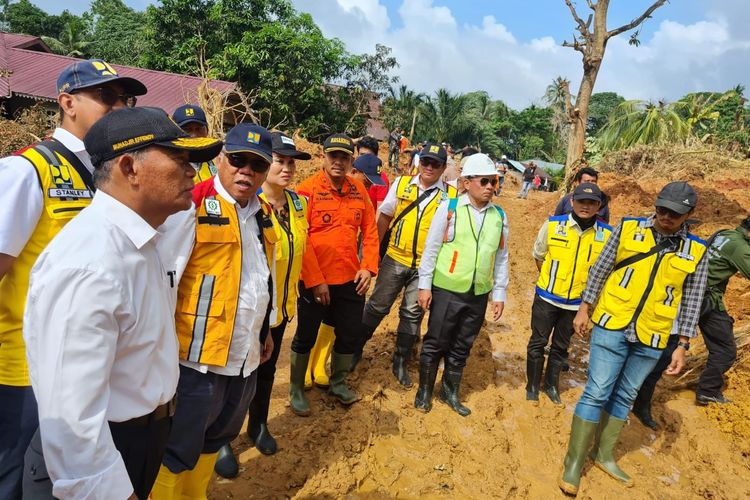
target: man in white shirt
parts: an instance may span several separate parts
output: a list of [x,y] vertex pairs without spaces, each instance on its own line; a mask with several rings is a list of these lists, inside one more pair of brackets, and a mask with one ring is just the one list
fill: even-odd
[[177,390],[178,403],[161,468],[152,493],[153,500],[181,498],[204,498],[215,464],[224,476],[235,477],[238,472],[228,444],[239,435],[256,387],[257,367],[269,358],[273,350],[273,339],[269,334],[272,290],[271,272],[275,258],[274,248],[279,236],[271,218],[272,208],[256,195],[267,175],[272,158],[272,136],[264,127],[250,124],[238,124],[225,137],[225,149],[217,159],[218,175],[196,185],[193,191],[193,207],[176,215],[165,223],[166,231],[182,239],[181,246],[174,255],[179,282],[175,320],[180,349],[180,378]]
[[173,271],[165,267],[155,245],[161,234],[156,229],[172,214],[190,207],[194,170],[189,162],[213,158],[221,148],[221,141],[189,138],[161,109],[126,108],[108,114],[92,126],[83,141],[95,167],[93,178],[98,190],[90,206],[67,224],[41,254],[32,270],[24,320],[24,334],[32,386],[38,402],[40,429],[34,436],[25,457],[24,498],[146,499],[156,476],[168,435],[178,375],[178,346],[174,324]]
[[462,416],[470,415],[470,409],[461,404],[458,393],[463,370],[473,344],[482,326],[489,298],[494,322],[499,320],[503,312],[508,280],[508,224],[503,210],[491,201],[497,181],[494,163],[487,155],[479,153],[468,158],[462,169],[462,184],[466,193],[440,206],[432,219],[419,268],[419,291],[418,302],[423,309],[431,311],[421,352],[419,386],[415,400],[415,408],[429,413],[432,406],[432,393],[440,361],[444,359],[444,368],[439,398]]
[[0,197],[0,317],[0,499],[20,499],[23,468],[23,456],[38,425],[36,402],[29,379],[22,330],[23,314],[31,268],[42,250],[62,227],[91,202],[94,190],[91,174],[94,170],[82,139],[95,121],[111,111],[135,104],[136,96],[147,93],[145,86],[135,79],[119,76],[113,68],[101,60],[76,61],[66,67],[59,76],[57,84],[61,123],[51,138],[25,148],[0,161],[0,183],[3,191]]

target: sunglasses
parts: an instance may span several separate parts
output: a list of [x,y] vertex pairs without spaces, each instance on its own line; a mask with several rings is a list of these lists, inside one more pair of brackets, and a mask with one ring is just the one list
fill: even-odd
[[659,207],[655,207],[655,210],[658,215],[662,216],[666,216],[670,218],[676,219],[682,217],[682,214],[680,214],[674,211],[664,207],[658,206]]
[[97,87],[90,89],[83,89],[86,91],[96,94],[98,100],[107,106],[111,107],[120,102],[125,106],[130,108],[135,107],[137,100],[136,96],[129,94],[118,94],[117,91],[110,87]]
[[439,169],[443,167],[445,165],[434,159],[428,158],[420,158],[419,162],[421,167],[429,167],[433,169]]
[[[496,177],[491,178],[483,177],[479,179],[480,184],[482,187],[486,187],[489,183],[490,184],[494,187],[497,185],[498,181]],[[471,179],[477,179],[476,177],[472,177]]]
[[264,160],[257,157],[246,154],[238,153],[225,153],[225,154],[230,165],[235,168],[240,169],[248,166],[256,173],[264,173],[270,168],[270,164]]

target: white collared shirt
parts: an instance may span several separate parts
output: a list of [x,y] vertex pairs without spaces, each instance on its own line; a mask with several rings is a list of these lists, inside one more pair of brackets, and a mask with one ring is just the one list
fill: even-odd
[[156,246],[159,233],[127,206],[100,190],[95,195],[91,204],[65,226],[40,255],[31,273],[23,326],[30,375],[39,410],[40,429],[47,469],[53,482],[53,496],[61,498],[126,498],[134,492],[122,458],[113,443],[107,422],[120,422],[146,415],[174,397],[179,376],[178,349],[169,279]]
[[[243,375],[247,377],[259,366],[261,349],[260,340],[260,332],[270,300],[268,281],[270,273],[260,237],[261,233],[255,215],[261,209],[260,200],[254,195],[243,209],[232,197],[221,184],[218,176],[214,176],[214,186],[219,196],[234,206],[238,214],[242,244],[242,259],[239,300],[231,342],[226,366],[216,366],[181,360],[181,364],[204,373],[209,372],[230,376]],[[194,247],[195,235],[195,206],[190,209],[171,216],[162,227],[168,235],[159,242],[160,254],[169,256],[172,268],[176,270],[178,281],[181,277]]]
[[[447,216],[449,203],[442,203],[438,208],[432,220],[426,239],[419,268],[419,280],[418,285],[419,289],[431,290],[434,272],[438,255],[443,243],[447,227],[447,237],[450,241],[454,235],[456,216],[452,217],[449,224]],[[503,222],[503,238],[504,244],[499,247],[496,253],[493,276],[493,286],[491,300],[495,302],[504,302],[506,298],[506,291],[509,279],[508,244],[508,221],[506,216]],[[492,207],[492,203],[487,203],[483,208],[477,208],[471,204],[467,194],[463,194],[458,198],[457,207],[469,205],[473,214],[478,232],[480,231],[488,208]]]
[[[15,257],[19,255],[34,232],[44,207],[43,196],[36,171],[27,159],[20,156],[8,156],[0,160],[0,185],[3,191],[0,197],[0,228],[0,252]],[[58,127],[54,132],[52,137],[58,141],[70,151],[76,155],[91,173],[94,169],[84,145],[83,141],[64,129]]]
[[[398,203],[397,192],[399,182],[401,178],[397,177],[392,183],[385,198],[378,208],[378,212],[393,218]],[[421,196],[426,190],[435,189],[435,195],[439,195],[447,191],[446,183],[442,179],[438,179],[436,182],[429,186],[423,187],[421,181],[421,177],[419,174],[412,177],[409,184],[417,187],[418,191],[417,195]],[[432,200],[434,196],[429,196],[423,200],[417,208],[420,214],[424,209]]]

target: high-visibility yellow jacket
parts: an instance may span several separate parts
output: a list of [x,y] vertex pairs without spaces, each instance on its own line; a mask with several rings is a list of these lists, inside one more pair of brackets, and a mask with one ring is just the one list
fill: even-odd
[[[275,251],[275,285],[274,289],[275,297],[273,301],[275,312],[275,317],[272,312],[271,327],[276,327],[284,320],[290,320],[295,314],[298,295],[298,285],[302,269],[303,255],[306,247],[308,226],[307,217],[307,202],[305,198],[290,190],[284,190],[289,210],[289,229],[278,221],[276,214],[272,210],[272,217],[277,228],[280,238]],[[266,198],[262,192],[260,196],[265,202]]]
[[[195,245],[179,284],[175,320],[180,349],[180,359],[209,365],[226,366],[234,327],[239,297],[242,262],[242,242],[238,215],[234,206],[219,196],[215,189],[213,180],[209,179],[195,186],[193,193],[196,215]],[[266,202],[261,200],[261,209],[258,213],[258,224],[263,233],[264,247],[269,268],[272,269],[274,255],[273,246],[279,239],[272,220],[272,210]]]
[[[412,208],[391,230],[389,245],[386,254],[396,261],[405,266],[415,268],[419,266],[427,235],[433,217],[440,203],[457,196],[457,189],[449,184],[446,191],[435,188],[433,194],[428,198],[429,202],[420,213],[419,207]],[[401,176],[397,181],[396,192],[397,204],[393,216],[394,222],[400,214],[418,198],[418,186],[411,183],[414,176]]]
[[560,305],[580,305],[582,292],[585,286],[589,271],[601,252],[612,231],[610,226],[598,220],[593,227],[580,234],[572,227],[569,215],[551,216],[547,223],[547,241],[548,251],[541,270],[536,287],[536,293],[540,296]]
[[474,295],[482,295],[491,292],[494,282],[494,267],[496,254],[502,242],[503,230],[505,216],[503,211],[498,205],[493,205],[486,210],[485,217],[481,227],[478,232],[469,204],[457,207],[457,198],[451,198],[449,202],[449,216],[455,217],[453,238],[442,245],[437,258],[433,280],[434,286],[458,293],[466,293],[473,289]]
[[[677,251],[655,254],[614,271],[607,280],[592,317],[593,322],[606,329],[621,330],[634,321],[637,335],[642,343],[658,349],[665,349],[682,298],[684,282],[688,276],[696,271],[696,267],[706,251],[706,242],[690,234],[687,238],[681,239]],[[616,264],[635,255],[647,252],[657,244],[651,228],[644,226],[646,218],[625,218],[622,223],[622,230],[616,256]]]
[[59,231],[77,214],[90,203],[93,197],[93,187],[87,185],[73,166],[61,155],[53,151],[42,142],[17,153],[31,162],[37,173],[43,196],[44,208],[34,231],[23,249],[0,282],[0,385],[29,386],[30,382],[22,333],[23,316],[31,269],[42,251]]
[[211,161],[198,163],[193,163],[193,165],[196,170],[196,174],[193,180],[195,184],[202,182],[211,178],[217,174],[217,168],[213,160],[209,160]]

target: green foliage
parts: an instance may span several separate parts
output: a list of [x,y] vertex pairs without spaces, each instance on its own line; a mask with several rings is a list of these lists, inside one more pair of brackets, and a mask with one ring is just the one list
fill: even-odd
[[71,16],[65,23],[60,34],[57,38],[48,36],[41,36],[41,38],[54,53],[72,57],[86,57],[89,47],[91,44],[89,31],[90,31],[86,18],[82,18],[75,16]]
[[393,130],[397,127],[401,127],[405,131],[410,131],[411,125],[420,106],[426,100],[426,95],[422,94],[410,89],[405,85],[400,85],[397,90],[391,87],[387,96],[383,99],[381,107],[381,118],[387,130]]
[[121,0],[95,0],[91,2],[90,13],[93,21],[92,42],[88,52],[93,56],[106,60],[107,62],[126,65],[137,65],[146,46],[144,38],[146,17],[145,13],[136,11],[129,7]]
[[11,3],[5,6],[4,11],[5,19],[11,32],[22,33],[36,36],[49,35],[55,37],[59,36],[62,28],[62,23],[58,16],[49,15],[40,8],[35,5],[28,0],[21,0],[16,3]]
[[625,101],[625,98],[614,92],[602,92],[600,93],[594,93],[591,97],[589,105],[589,111],[587,133],[590,135],[596,135],[601,128],[606,124],[610,115],[618,105]]
[[598,137],[599,146],[602,150],[607,151],[627,148],[639,144],[665,144],[684,143],[692,133],[687,118],[680,113],[680,106],[675,103],[670,105],[662,101],[656,104],[633,100],[624,102],[616,108],[607,124],[602,128]]

